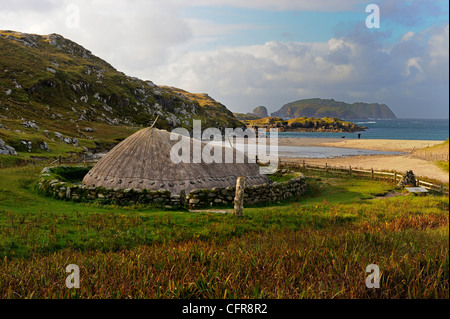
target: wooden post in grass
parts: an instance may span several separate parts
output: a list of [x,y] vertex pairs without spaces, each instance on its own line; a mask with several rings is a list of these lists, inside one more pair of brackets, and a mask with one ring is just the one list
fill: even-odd
[[244,199],[245,181],[244,177],[238,177],[236,184],[236,190],[234,202],[234,213],[236,217],[243,217],[244,203]]
[[443,186],[441,182],[440,184],[440,190],[441,196],[443,193]]
[[304,159],[303,162],[303,169],[306,169],[306,164]]
[[328,166],[326,162],[325,165],[325,171],[328,172]]
[[59,164],[60,166],[62,163],[62,157],[63,156],[59,155],[59,160],[58,158]]
[[373,181],[374,177],[374,171],[372,167],[371,169],[371,178]]
[[396,183],[397,175],[397,173],[395,169],[394,171],[394,185]]
[[349,175],[353,174],[352,173],[351,164],[349,167]]

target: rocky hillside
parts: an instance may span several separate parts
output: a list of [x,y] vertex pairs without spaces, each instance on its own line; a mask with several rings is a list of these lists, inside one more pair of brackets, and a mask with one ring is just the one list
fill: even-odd
[[337,118],[319,118],[321,119],[303,117],[301,118],[296,118],[288,120],[283,120],[282,118],[272,117],[262,118],[262,119],[246,121],[247,127],[256,127],[269,129],[272,128],[277,128],[281,131],[311,132],[352,132],[363,131],[368,127],[359,126],[353,123],[341,120]]
[[388,106],[384,104],[372,103],[371,104],[359,102],[351,104],[343,102],[336,101],[332,99],[323,99],[315,98],[296,101],[283,105],[280,110],[271,114],[272,116],[286,118],[311,117],[321,118],[324,117],[335,117],[343,119],[351,119],[355,120],[368,119],[396,119],[395,114],[390,110]]
[[230,110],[227,109],[224,105],[219,102],[215,100],[206,93],[192,93],[178,88],[165,86],[161,86],[161,88],[168,90],[177,94],[181,97],[186,98],[196,103],[200,106],[202,115],[207,126],[205,126],[202,128],[213,127],[217,128],[238,127],[243,127],[246,125],[239,121]]
[[169,87],[158,86],[151,82],[128,76],[118,71],[105,61],[93,55],[90,51],[58,34],[42,35],[27,34],[11,31],[0,31],[0,137],[5,145],[10,145],[22,152],[47,152],[44,141],[48,147],[50,143],[60,151],[77,151],[83,146],[90,148],[102,145],[113,145],[141,127],[149,126],[159,116],[156,127],[167,129],[178,127],[192,128],[192,119],[200,119],[205,127],[216,127],[221,128],[243,126],[226,107],[206,95],[195,95],[185,91]]

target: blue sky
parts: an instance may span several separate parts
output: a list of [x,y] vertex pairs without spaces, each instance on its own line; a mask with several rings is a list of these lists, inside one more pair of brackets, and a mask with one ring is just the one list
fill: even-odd
[[[211,49],[218,46],[234,46],[260,44],[271,41],[325,42],[347,27],[363,23],[368,15],[365,11],[366,4],[359,4],[354,6],[354,10],[350,11],[331,12],[317,11],[291,11],[287,10],[277,11],[258,9],[241,8],[225,5],[216,7],[212,6],[195,6],[182,8],[181,15],[187,19],[208,20],[217,24],[227,26],[240,25],[241,28],[231,33],[222,35],[215,41],[206,44],[200,49]],[[425,27],[436,26],[448,23],[448,13],[449,5],[447,1],[439,1],[434,4],[441,12],[428,12],[423,17],[412,16],[409,24],[404,22],[396,21],[391,17],[385,18],[381,15],[382,31],[392,33],[386,41],[396,42],[408,31],[419,32]],[[409,2],[404,9],[406,14],[414,4]],[[366,2],[368,4],[377,2]],[[377,28],[372,31],[377,32]]]
[[[386,0],[372,1],[348,0],[128,0],[0,0],[0,28],[38,34],[58,33],[82,45],[130,76],[136,76],[159,84],[179,87],[192,92],[205,92],[235,112],[247,113],[259,105],[265,105],[272,112],[277,111],[283,104],[300,99],[317,97],[334,99],[347,102],[371,102],[386,103],[400,118],[448,118],[449,90],[449,2],[439,0]],[[369,29],[365,27],[366,6],[372,3],[380,7],[380,29]]]

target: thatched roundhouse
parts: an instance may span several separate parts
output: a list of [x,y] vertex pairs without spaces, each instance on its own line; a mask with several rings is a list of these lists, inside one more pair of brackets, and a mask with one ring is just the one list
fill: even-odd
[[[239,176],[245,177],[246,185],[257,185],[269,182],[267,176],[260,174],[259,167],[256,163],[248,163],[247,156],[244,163],[226,163],[222,160],[222,163],[194,163],[192,150],[190,155],[192,159],[187,163],[173,163],[170,154],[172,147],[179,141],[170,139],[170,132],[153,128],[147,128],[137,132],[121,142],[102,158],[89,172],[83,179],[83,184],[90,187],[103,187],[109,189],[129,189],[168,190],[173,194],[180,194],[183,190],[186,194],[193,189],[202,189],[223,188],[235,185]],[[193,139],[189,138],[190,146],[193,151]],[[201,142],[202,149],[208,144]],[[224,155],[226,150],[222,149]]]

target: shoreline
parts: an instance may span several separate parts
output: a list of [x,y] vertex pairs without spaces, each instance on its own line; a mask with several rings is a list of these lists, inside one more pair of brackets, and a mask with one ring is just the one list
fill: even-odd
[[296,162],[305,160],[307,163],[324,165],[326,163],[333,166],[337,166],[346,167],[351,166],[355,168],[382,170],[396,170],[400,173],[404,173],[408,170],[412,170],[417,177],[425,177],[440,181],[444,183],[449,183],[449,177],[448,173],[430,161],[415,157],[410,155],[412,150],[440,144],[445,141],[415,140],[359,139],[348,139],[348,140],[332,138],[278,138],[278,146],[309,146],[350,148],[383,151],[393,151],[403,153],[398,155],[365,155],[349,156],[330,158],[294,158],[280,157],[281,162]]
[[418,149],[436,145],[443,143],[445,141],[425,140],[402,140],[380,139],[350,139],[328,138],[319,138],[315,137],[307,138],[301,137],[303,138],[278,138],[278,146],[309,146],[334,147],[349,148],[382,151],[391,151],[405,153],[409,153],[414,149]]

